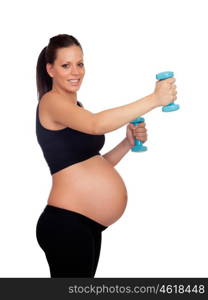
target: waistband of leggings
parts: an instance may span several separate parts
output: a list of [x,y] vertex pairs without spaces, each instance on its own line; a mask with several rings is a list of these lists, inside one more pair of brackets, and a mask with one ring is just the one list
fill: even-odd
[[78,212],[55,206],[47,204],[45,207],[44,211],[47,212],[51,212],[56,214],[72,216],[77,216],[84,222],[91,226],[96,230],[103,231],[109,227],[107,226],[102,225],[104,224],[99,223],[96,221]]

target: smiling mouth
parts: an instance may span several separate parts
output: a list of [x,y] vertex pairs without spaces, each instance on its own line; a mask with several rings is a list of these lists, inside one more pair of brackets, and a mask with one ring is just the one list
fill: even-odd
[[80,79],[71,79],[67,81],[71,82],[75,82],[75,83],[80,81]]

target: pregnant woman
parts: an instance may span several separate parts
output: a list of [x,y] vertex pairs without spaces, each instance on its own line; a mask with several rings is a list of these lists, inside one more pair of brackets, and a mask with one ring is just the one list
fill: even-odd
[[[77,92],[81,85],[85,72],[82,47],[75,37],[65,34],[61,34],[51,38],[47,47],[43,48],[38,58],[36,73],[38,96],[38,103],[36,113],[36,133],[38,142],[43,152],[44,157],[49,167],[52,178],[52,186],[47,203],[37,222],[36,235],[38,243],[45,254],[50,270],[51,277],[94,277],[97,267],[100,253],[102,232],[121,217],[124,212],[127,202],[127,191],[123,180],[114,167],[134,144],[134,136],[146,142],[146,129],[144,124],[135,127],[128,123],[136,117],[141,116],[153,109],[160,106],[166,105],[176,100],[176,91],[175,78],[171,78],[161,81],[157,81],[155,89],[153,93],[141,99],[122,106],[109,109],[96,113],[91,112],[83,107],[82,103],[77,100]],[[105,143],[105,134],[128,124],[126,137],[120,144],[103,156],[99,152]]]

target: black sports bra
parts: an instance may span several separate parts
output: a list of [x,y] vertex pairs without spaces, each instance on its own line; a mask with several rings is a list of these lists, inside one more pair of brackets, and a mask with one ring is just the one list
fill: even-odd
[[[57,130],[51,130],[44,127],[41,125],[39,117],[39,102],[36,110],[36,134],[38,142],[42,150],[45,159],[48,165],[51,175],[69,166],[74,164],[88,159],[96,155],[101,155],[99,152],[103,146],[105,142],[105,135],[95,135],[89,134],[75,130],[71,128],[67,127]],[[77,105],[81,106],[78,100]]]

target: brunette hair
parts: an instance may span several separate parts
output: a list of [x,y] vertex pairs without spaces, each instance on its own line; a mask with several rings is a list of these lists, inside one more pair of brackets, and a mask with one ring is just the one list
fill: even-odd
[[65,34],[60,34],[50,38],[50,40],[47,46],[43,48],[39,55],[37,62],[36,71],[36,78],[37,92],[38,102],[44,94],[52,89],[52,79],[49,75],[46,69],[46,64],[48,63],[53,64],[57,56],[57,51],[59,48],[68,47],[74,45],[79,46],[82,51],[83,51],[81,45],[77,39],[71,35]]

